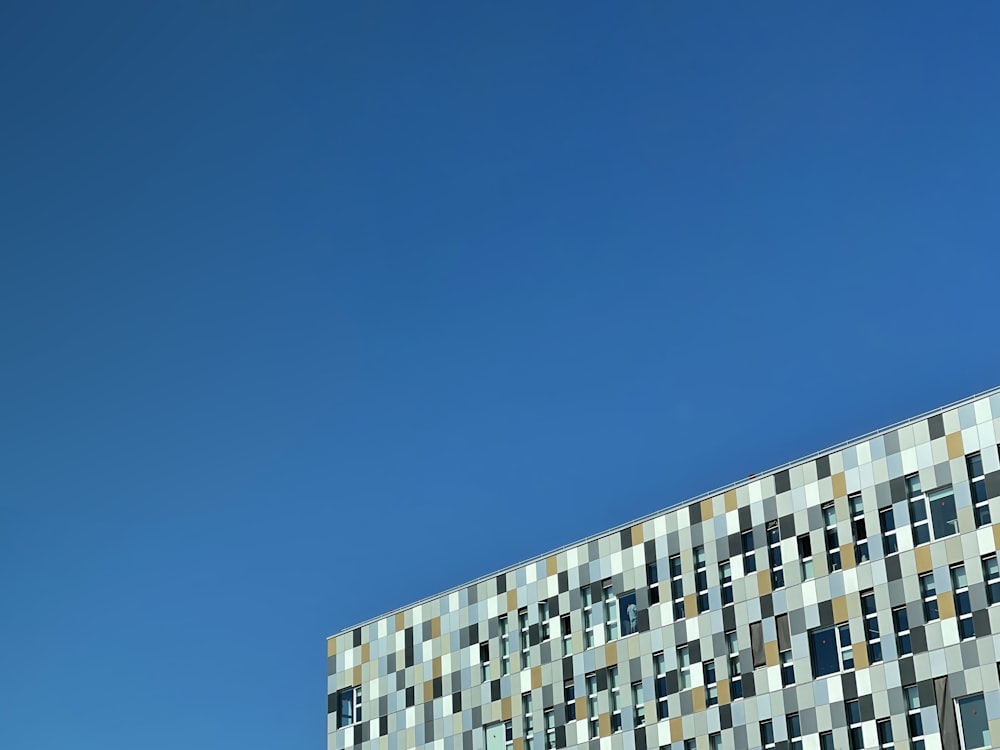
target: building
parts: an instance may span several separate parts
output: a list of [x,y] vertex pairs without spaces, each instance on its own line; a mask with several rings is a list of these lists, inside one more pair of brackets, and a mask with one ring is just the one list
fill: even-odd
[[1000,535],[1000,394],[999,388],[753,477],[343,631],[328,640],[328,749],[541,750],[545,748],[712,750],[723,748],[974,750],[1000,743],[1000,570],[996,557]]

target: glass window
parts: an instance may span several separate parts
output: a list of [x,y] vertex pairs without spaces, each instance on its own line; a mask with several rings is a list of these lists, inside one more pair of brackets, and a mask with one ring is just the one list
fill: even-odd
[[985,475],[982,462],[981,454],[977,452],[966,456],[967,469],[970,485],[970,489],[974,506],[974,512],[977,528],[991,523],[991,516],[986,488]]
[[799,536],[797,541],[800,560],[800,566],[801,576],[803,580],[811,579],[814,575],[814,569],[812,556],[811,540],[809,534]]
[[621,624],[621,633],[623,637],[638,632],[638,611],[636,603],[636,593],[634,591],[623,594],[619,599],[619,604]]
[[934,535],[938,539],[953,535],[958,533],[957,512],[952,488],[948,486],[931,492],[928,497],[931,513]]
[[905,479],[907,487],[908,505],[914,544],[919,545],[930,541],[930,533],[927,516],[926,498],[923,493],[918,475],[911,475]]
[[721,733],[717,732],[709,735],[709,750],[723,750],[722,740]]
[[988,601],[990,605],[1000,602],[1000,567],[996,554],[991,554],[982,557],[982,563],[984,578],[986,584]]
[[896,635],[897,652],[900,656],[912,653],[912,644],[908,622],[908,618],[906,606],[892,609],[893,624]]
[[741,545],[743,553],[744,573],[748,573],[756,571],[756,561],[754,553],[754,545],[753,532],[751,531],[742,532],[741,537]]
[[643,725],[645,720],[643,692],[642,681],[632,682],[631,688],[634,716],[634,726],[638,727]]
[[802,750],[802,742],[801,727],[798,713],[793,713],[787,717],[787,730],[790,750]]
[[984,697],[982,692],[962,698],[957,701],[965,750],[975,750],[992,747]]
[[939,617],[939,612],[933,573],[919,574],[919,581],[923,603],[923,609],[925,622],[936,621]]
[[846,623],[835,627],[821,628],[811,631],[809,635],[813,676],[818,677],[844,670],[853,668],[854,664],[849,628]]
[[692,684],[691,680],[690,665],[690,652],[688,646],[682,646],[677,648],[677,656],[679,683],[679,688],[682,690],[690,689]]
[[605,631],[606,641],[609,642],[618,638],[618,608],[617,601],[610,582],[603,582],[603,594],[605,609]]
[[723,605],[733,604],[733,590],[731,565],[728,559],[719,564],[719,570],[720,584],[722,588],[722,599]]
[[965,639],[974,637],[974,623],[967,577],[964,565],[959,564],[950,568],[955,609],[959,619],[959,630],[961,638]]
[[564,693],[565,715],[567,720],[576,720],[575,688],[572,679],[564,681]]
[[898,544],[896,534],[895,520],[892,508],[888,508],[879,512],[879,516],[880,526],[882,534],[884,555],[888,555],[898,553]]
[[663,652],[658,652],[653,655],[653,660],[655,676],[655,685],[656,701],[657,719],[660,720],[667,718],[667,703],[668,697],[665,658]]
[[835,750],[832,732],[824,732],[820,734],[820,750]]
[[765,720],[760,723],[760,728],[761,742],[765,749],[775,748],[775,742],[772,722],[769,720]]

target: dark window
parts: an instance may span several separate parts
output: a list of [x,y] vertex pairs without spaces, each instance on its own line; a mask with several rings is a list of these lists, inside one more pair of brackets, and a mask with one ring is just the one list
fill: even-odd
[[934,535],[937,540],[958,533],[957,514],[954,496],[951,486],[949,486],[944,488],[932,491],[928,496],[928,501],[930,506]]
[[752,652],[752,661],[754,669],[765,666],[766,660],[761,622],[750,623],[751,650]]
[[965,750],[978,750],[982,748],[988,748],[992,746],[984,697],[983,693],[977,693],[957,700],[962,728]]
[[838,653],[838,649],[836,628],[828,627],[811,631],[809,635],[813,676],[818,677],[840,671],[840,661]]

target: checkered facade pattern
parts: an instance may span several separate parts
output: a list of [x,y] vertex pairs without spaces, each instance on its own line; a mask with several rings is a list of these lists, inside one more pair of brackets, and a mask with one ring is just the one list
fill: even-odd
[[1000,388],[697,499],[365,623],[328,639],[328,749],[543,750],[547,748],[714,750],[725,748],[970,750],[1000,742],[1000,575],[996,556],[1000,538],[1000,394]]

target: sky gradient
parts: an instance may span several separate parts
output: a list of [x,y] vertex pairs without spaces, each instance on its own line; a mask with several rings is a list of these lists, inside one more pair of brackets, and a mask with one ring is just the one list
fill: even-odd
[[0,747],[11,749],[324,748],[326,636],[351,624],[815,450],[996,385],[1000,211],[1000,4],[634,3],[630,4],[294,3],[218,0],[203,3],[4,3],[0,17],[0,633]]

